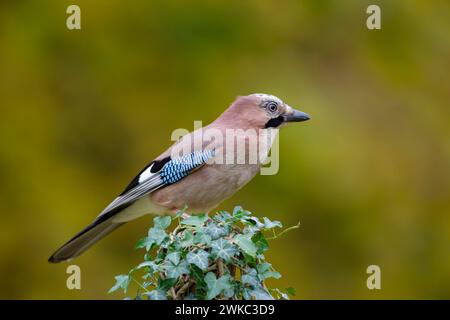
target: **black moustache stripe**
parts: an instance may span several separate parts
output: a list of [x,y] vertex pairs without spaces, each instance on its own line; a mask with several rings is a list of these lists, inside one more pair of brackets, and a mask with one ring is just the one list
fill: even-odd
[[278,117],[270,119],[265,125],[265,128],[275,128],[279,126],[284,122],[284,118],[282,116],[278,116]]

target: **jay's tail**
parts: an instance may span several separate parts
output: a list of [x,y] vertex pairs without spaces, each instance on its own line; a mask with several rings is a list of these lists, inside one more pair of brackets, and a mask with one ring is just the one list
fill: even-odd
[[80,232],[70,240],[58,249],[48,260],[48,261],[52,263],[56,263],[72,259],[80,255],[98,241],[113,231],[117,228],[126,222],[114,223],[111,218],[105,220],[101,219],[95,221]]

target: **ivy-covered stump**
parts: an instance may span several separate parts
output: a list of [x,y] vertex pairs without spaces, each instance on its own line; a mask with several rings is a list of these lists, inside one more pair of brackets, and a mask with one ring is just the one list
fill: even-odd
[[277,229],[283,227],[279,221],[272,221],[265,217],[262,220],[238,206],[231,213],[221,210],[211,217],[205,214],[192,216],[187,216],[182,210],[174,216],[159,216],[154,218],[154,225],[149,230],[147,236],[138,241],[136,248],[145,250],[144,261],[126,274],[115,276],[116,282],[109,292],[121,289],[126,293],[132,283],[138,287],[135,299],[164,300],[168,299],[179,300],[243,299],[248,300],[286,299],[295,294],[294,289],[288,288],[284,291],[274,288],[268,288],[264,281],[269,278],[279,279],[281,275],[265,259],[264,253],[269,249],[268,240],[276,238],[284,232],[299,227],[299,224],[277,233]]

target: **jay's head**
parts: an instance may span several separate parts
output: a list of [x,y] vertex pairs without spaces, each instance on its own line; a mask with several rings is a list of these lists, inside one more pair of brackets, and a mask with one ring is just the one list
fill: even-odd
[[267,94],[258,93],[245,96],[239,96],[230,108],[231,114],[237,119],[248,122],[252,128],[278,128],[290,122],[299,122],[309,120],[310,116],[304,112],[294,109],[275,96]]

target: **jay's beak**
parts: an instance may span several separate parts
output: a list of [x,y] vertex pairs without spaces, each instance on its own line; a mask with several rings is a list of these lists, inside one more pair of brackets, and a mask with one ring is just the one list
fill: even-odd
[[293,107],[288,106],[287,109],[287,111],[284,117],[285,118],[285,122],[297,122],[306,121],[310,119],[310,116],[307,114],[303,112],[292,108]]

